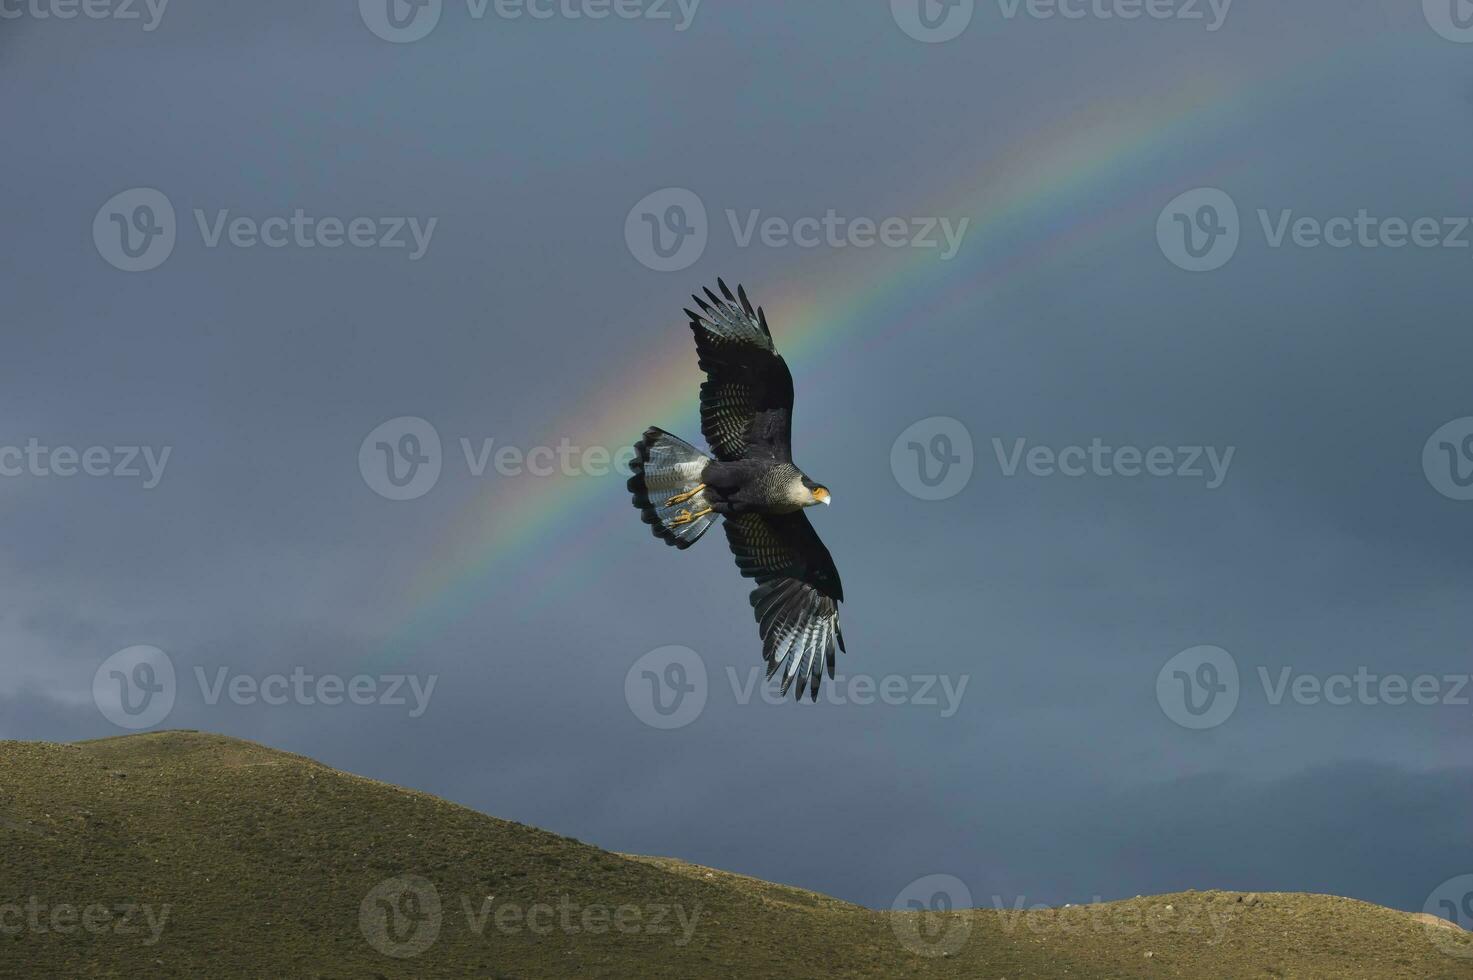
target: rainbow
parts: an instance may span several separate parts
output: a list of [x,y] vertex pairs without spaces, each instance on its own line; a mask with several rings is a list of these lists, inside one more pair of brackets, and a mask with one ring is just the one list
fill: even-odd
[[[1236,167],[1238,161],[1221,153],[1236,119],[1249,124],[1255,104],[1271,96],[1283,79],[1272,78],[1247,87],[1205,78],[1200,68],[1174,90],[1098,100],[993,159],[976,164],[924,213],[972,219],[963,248],[949,263],[940,261],[935,249],[856,252],[840,278],[814,283],[795,268],[788,291],[748,282],[753,298],[765,306],[781,351],[800,377],[820,369],[819,357],[852,356],[901,340],[906,323],[955,324],[993,288],[1036,278],[1063,257],[1127,234],[1150,234],[1159,207],[1183,190],[1209,182]],[[491,481],[448,525],[441,541],[423,560],[378,660],[401,661],[493,594],[512,595],[535,608],[539,596],[567,593],[567,576],[596,576],[607,564],[599,555],[625,537],[615,530],[636,521],[619,477],[506,477]],[[691,437],[698,434],[694,393],[700,380],[691,344],[663,342],[655,352],[639,352],[613,379],[548,429],[553,433],[582,432],[582,445],[628,446],[651,424]],[[1163,160],[1192,156],[1182,150],[1207,143],[1217,154],[1206,164],[1178,169],[1171,181],[1140,186],[1142,173],[1160,173]],[[716,273],[696,266],[687,272],[690,289],[715,281]],[[670,336],[685,340],[684,316],[671,316]],[[923,214],[909,201],[900,213]],[[1290,73],[1302,83],[1305,68]],[[727,271],[733,287],[741,277]],[[1115,202],[1102,211],[1099,200]]]

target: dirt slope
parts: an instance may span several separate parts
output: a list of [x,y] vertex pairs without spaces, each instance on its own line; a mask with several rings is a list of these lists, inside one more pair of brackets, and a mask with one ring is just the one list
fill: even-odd
[[817,894],[667,859],[619,855],[244,741],[193,732],[164,732],[76,744],[0,743],[0,977],[708,977],[1196,977],[1473,978],[1473,938],[1455,929],[1353,900],[1313,895],[1195,892],[1036,912],[983,910],[895,915],[867,910]]

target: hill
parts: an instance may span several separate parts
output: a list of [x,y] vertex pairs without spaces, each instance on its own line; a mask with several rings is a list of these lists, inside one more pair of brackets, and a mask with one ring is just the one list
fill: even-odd
[[195,732],[161,732],[74,744],[0,743],[0,977],[486,977],[975,977],[1234,977],[1473,978],[1473,938],[1453,928],[1354,900],[1315,895],[1196,892],[1041,911],[876,912],[813,893],[667,859],[620,855],[251,743]]

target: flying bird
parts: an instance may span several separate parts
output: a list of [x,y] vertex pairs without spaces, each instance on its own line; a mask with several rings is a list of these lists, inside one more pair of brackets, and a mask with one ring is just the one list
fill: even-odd
[[816,702],[825,669],[832,680],[836,653],[845,649],[837,611],[844,594],[833,560],[802,510],[833,500],[828,489],[810,478],[792,462],[791,429],[794,394],[791,372],[777,351],[763,309],[754,308],[741,286],[735,294],[718,278],[719,296],[708,288],[693,298],[700,312],[686,309],[705,380],[700,389],[701,428],[710,450],[708,454],[660,428],[650,427],[636,446],[627,489],[656,537],[681,550],[692,546],[720,517],[741,574],[757,582],[750,598],[763,643],[768,679],[779,673],[783,696],[795,682],[799,701],[807,691]]

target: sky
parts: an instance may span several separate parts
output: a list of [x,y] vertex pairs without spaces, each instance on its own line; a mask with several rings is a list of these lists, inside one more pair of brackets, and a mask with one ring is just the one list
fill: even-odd
[[[66,741],[189,727],[247,738],[622,852],[668,855],[888,908],[915,880],[937,874],[973,905],[1082,902],[1193,888],[1327,892],[1418,911],[1473,867],[1470,648],[1473,299],[1473,38],[1449,3],[1158,4],[1042,2],[539,3],[302,3],[109,5],[63,20],[50,0],[0,1],[0,124],[7,135],[0,264],[0,738]],[[652,424],[699,442],[696,360],[681,308],[720,276],[760,303],[796,380],[795,459],[834,496],[812,519],[843,575],[846,652],[817,704],[778,701],[765,684],[747,590],[718,531],[683,553],[660,545],[637,518],[614,462]]]

